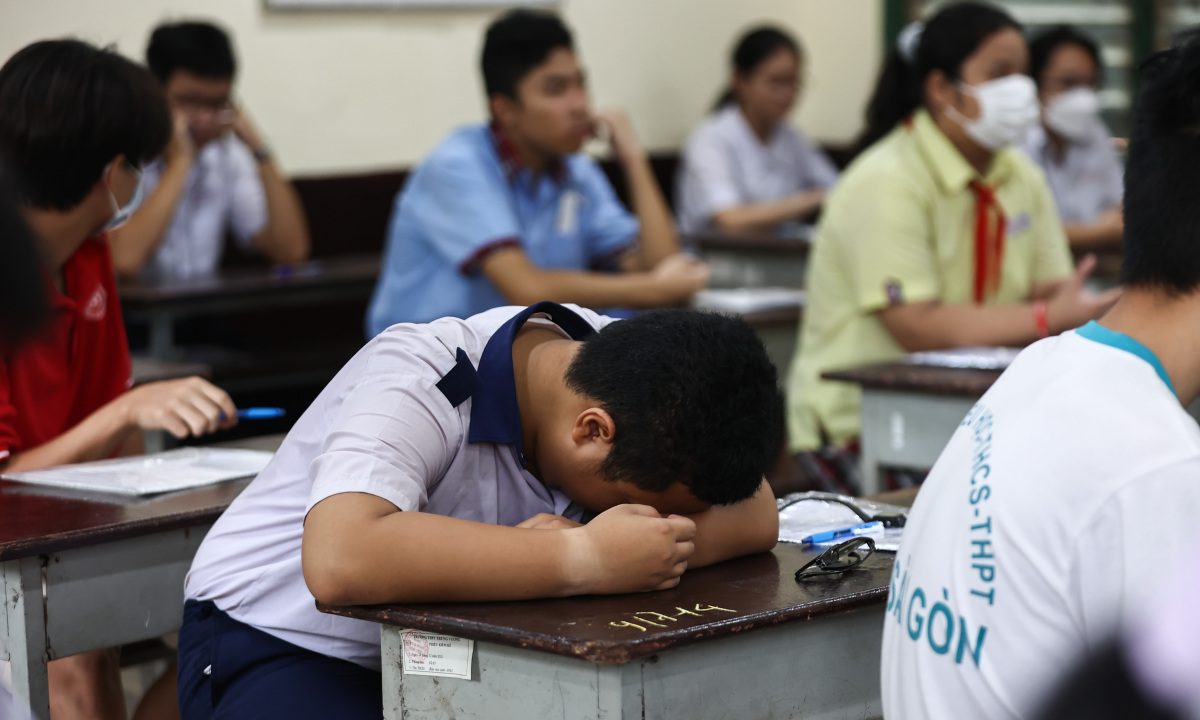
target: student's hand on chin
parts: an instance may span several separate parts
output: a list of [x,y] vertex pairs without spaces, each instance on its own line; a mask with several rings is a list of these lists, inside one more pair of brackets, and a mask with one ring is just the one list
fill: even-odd
[[625,504],[616,506],[602,513],[586,525],[564,531],[566,541],[565,570],[574,594],[613,594],[667,589],[677,585],[694,550],[695,522],[679,515],[664,518],[654,508],[644,505]]
[[120,401],[129,425],[146,430],[165,430],[180,439],[190,436],[200,436],[231,427],[237,423],[237,409],[228,394],[199,376],[184,379],[150,383],[133,389],[121,396]]
[[173,117],[173,131],[172,136],[164,152],[164,159],[168,165],[179,162],[189,162],[194,158],[196,150],[194,141],[192,137],[187,116],[180,112],[174,112]]
[[518,528],[531,529],[558,530],[574,528],[583,526],[582,524],[559,515],[544,513],[540,513],[514,526]]
[[621,161],[630,161],[644,156],[645,152],[637,136],[630,119],[623,110],[614,109],[595,112],[594,122],[606,130],[614,153]]
[[241,142],[253,151],[258,150],[264,147],[264,143],[257,129],[251,121],[244,108],[238,107],[229,126],[231,130]]

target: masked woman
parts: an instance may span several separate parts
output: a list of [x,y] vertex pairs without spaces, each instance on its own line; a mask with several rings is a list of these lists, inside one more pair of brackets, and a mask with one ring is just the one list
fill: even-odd
[[865,150],[848,169],[827,200],[810,258],[807,281],[808,303],[802,321],[798,353],[788,380],[790,448],[821,459],[823,446],[852,447],[860,432],[860,391],[857,385],[822,380],[820,375],[829,370],[897,359],[907,352],[967,346],[1018,346],[1076,326],[1100,315],[1116,298],[1087,292],[1081,284],[1096,260],[1090,256],[1073,275],[1066,237],[1043,175],[1023,153],[1009,148],[1026,137],[1038,115],[1036,89],[1027,72],[1029,53],[1019,25],[1005,12],[991,5],[970,2],[946,6],[925,25],[909,26],[888,59],[869,106]]
[[1044,170],[1071,246],[1120,243],[1123,233],[1122,203],[1123,193],[1123,172],[1111,142],[1111,133],[1099,117],[1100,101],[1096,91],[1103,71],[1100,53],[1095,41],[1070,26],[1060,26],[1042,34],[1030,43],[1030,73],[1037,84],[1042,110],[1041,122],[1026,139],[1022,147]]

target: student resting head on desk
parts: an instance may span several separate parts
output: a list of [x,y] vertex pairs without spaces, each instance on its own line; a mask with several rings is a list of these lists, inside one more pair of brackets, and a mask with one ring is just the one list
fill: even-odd
[[1024,154],[1009,147],[1026,135],[1037,115],[1035,86],[1026,74],[1028,52],[1018,24],[1002,10],[979,2],[947,5],[926,24],[908,27],[888,60],[868,109],[867,148],[845,173],[827,201],[810,257],[807,282],[808,299],[788,387],[790,445],[793,451],[815,453],[827,442],[839,447],[851,444],[861,432],[859,387],[820,379],[829,370],[897,359],[907,352],[979,345],[1016,346],[1071,328],[1100,315],[1116,298],[1116,294],[1094,295],[1082,286],[1096,259],[1088,257],[1073,275],[1065,237],[1042,173]]
[[159,277],[190,277],[213,273],[219,266],[227,234],[232,234],[243,250],[254,250],[275,263],[297,263],[307,258],[310,243],[306,219],[295,190],[275,162],[273,152],[232,93],[236,66],[230,39],[224,31],[210,23],[190,21],[160,25],[153,31],[146,52],[146,62],[165,90],[174,120],[173,133],[165,151],[144,169],[146,201],[133,213],[126,225],[110,234],[114,264],[119,276],[135,276],[144,271]]
[[[890,719],[1029,718],[1076,657],[1103,650],[1118,620],[1147,607],[1181,607],[1155,596],[1164,577],[1195,559],[1196,518],[1200,513],[1200,429],[1184,409],[1200,395],[1200,207],[1200,43],[1193,39],[1182,47],[1153,56],[1144,67],[1125,178],[1124,294],[1102,320],[1027,347],[967,415],[930,473],[911,511],[893,571],[883,640],[882,691],[884,715]],[[1137,649],[1172,675],[1147,684],[1176,701],[1196,699],[1194,673],[1182,683],[1170,658],[1195,654],[1177,643],[1162,644],[1161,628],[1154,644]],[[1190,603],[1182,614],[1161,615],[1172,626],[1194,616]]]
[[[398,322],[429,322],[444,316],[464,318],[496,306],[541,301],[574,302],[591,307],[655,307],[681,304],[707,284],[708,268],[691,256],[681,255],[673,221],[643,149],[626,114],[615,110],[592,113],[586,79],[567,27],[554,14],[517,9],[499,18],[487,30],[481,63],[492,122],[458,129],[421,163],[397,197],[389,225],[383,268],[365,321],[369,337]],[[598,132],[606,133],[624,173],[635,216],[624,209],[597,163],[579,152],[584,142]]]
[[779,530],[774,498],[763,477],[783,440],[782,402],[774,368],[751,327],[740,319],[686,310],[654,310],[618,322],[590,310],[544,302],[525,308],[503,306],[469,318],[390,326],[346,365],[298,421],[269,465],[218,520],[199,549],[185,585],[185,620],[180,635],[180,695],[183,718],[379,718],[381,711],[379,626],[317,612],[313,599],[336,605],[501,600],[647,591],[674,587],[685,570],[772,548]]
[[[0,471],[28,470],[97,459],[140,449],[142,429],[164,429],[179,437],[206,434],[236,422],[236,409],[225,392],[199,378],[149,384],[130,390],[131,364],[105,231],[123,221],[139,197],[141,165],[157,156],[170,138],[170,115],[159,86],[148,72],[115,53],[73,40],[37,42],[19,51],[0,68],[0,150],[18,177],[17,193],[41,260],[40,278],[50,309],[43,329],[30,341],[0,351]],[[48,665],[51,708],[55,718],[125,718],[114,652],[99,651],[53,661]],[[232,420],[220,421],[222,411]]]
[[1122,168],[1112,145],[1110,132],[1099,116],[1100,100],[1097,91],[1102,81],[1103,68],[1099,48],[1094,40],[1071,26],[1061,26],[1040,34],[1030,44],[1030,74],[1036,82],[1042,108],[1040,124],[1034,127],[1021,146],[1043,169],[1052,192],[1070,244],[1085,246],[1120,242],[1123,234],[1122,197]]
[[839,177],[834,164],[788,121],[803,84],[803,53],[797,40],[778,28],[761,27],[744,34],[732,55],[732,76],[728,90],[722,95],[712,113],[692,134],[685,148],[677,179],[677,209],[681,231],[692,232],[711,227],[729,230],[764,228],[810,216],[821,206],[826,191]]

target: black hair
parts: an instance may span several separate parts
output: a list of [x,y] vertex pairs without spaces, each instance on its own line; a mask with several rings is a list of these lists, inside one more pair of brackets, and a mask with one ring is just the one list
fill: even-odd
[[165,85],[176,70],[183,70],[205,78],[222,79],[231,79],[236,71],[236,63],[230,39],[226,32],[211,23],[194,21],[159,25],[151,35],[146,51],[146,63],[159,81]]
[[109,49],[102,49],[78,40],[39,41],[18,51],[0,69],[0,150],[6,153],[18,178],[20,198],[29,206],[66,212],[77,206],[100,179],[104,169],[118,154],[137,166],[158,157],[168,142],[172,129],[170,112],[160,87],[147,70]]
[[714,313],[683,310],[653,310],[610,325],[585,340],[565,373],[567,387],[595,401],[612,417],[616,428],[612,446],[600,470],[606,480],[626,480],[649,492],[661,492],[682,481],[700,501],[727,505],[752,497],[778,454],[783,438],[783,398],[777,386],[776,371],[755,331],[744,320]]
[[[798,60],[803,61],[803,52],[800,44],[794,37],[778,28],[770,26],[762,26],[749,31],[743,35],[735,47],[731,59],[733,68],[739,75],[748,76],[761,64],[780,50],[789,50]],[[735,95],[732,85],[724,90],[713,107],[714,112],[721,109],[735,100]]]
[[1103,72],[1103,66],[1099,46],[1092,38],[1070,25],[1060,25],[1037,35],[1030,43],[1030,75],[1040,88],[1042,81],[1042,74],[1048,65],[1055,51],[1062,45],[1077,45],[1089,55],[1097,69],[1097,78]]
[[962,2],[945,6],[927,22],[911,58],[906,58],[902,48],[898,46],[890,51],[868,105],[866,116],[867,127],[859,142],[861,149],[871,145],[890,133],[894,127],[924,104],[924,88],[926,77],[935,70],[939,70],[952,81],[959,80],[962,65],[989,36],[1006,29],[1021,30],[1021,26],[1005,11],[993,5],[977,2]]
[[0,158],[0,259],[0,353],[10,352],[40,328],[46,316],[47,308],[41,269],[35,251],[33,234],[20,213],[13,177],[7,163]]
[[546,61],[551,52],[560,48],[573,49],[573,39],[570,31],[558,16],[552,13],[525,9],[516,9],[502,16],[491,24],[486,33],[481,59],[481,67],[487,96],[502,95],[517,100],[517,85],[532,70]]
[[1141,86],[1135,105],[1125,175],[1125,236],[1123,248],[1122,283],[1126,286],[1160,290],[1172,295],[1189,293],[1200,287],[1200,211],[1195,200],[1200,190],[1200,34],[1186,35],[1182,45],[1154,54],[1141,67]]

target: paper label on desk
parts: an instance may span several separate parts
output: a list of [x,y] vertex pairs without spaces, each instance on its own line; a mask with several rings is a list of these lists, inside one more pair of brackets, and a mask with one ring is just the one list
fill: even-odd
[[472,640],[414,630],[403,630],[401,635],[403,658],[403,672],[407,674],[471,679],[473,644]]

